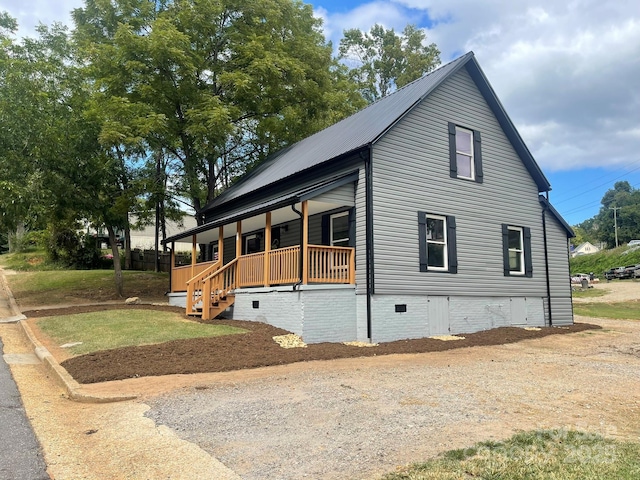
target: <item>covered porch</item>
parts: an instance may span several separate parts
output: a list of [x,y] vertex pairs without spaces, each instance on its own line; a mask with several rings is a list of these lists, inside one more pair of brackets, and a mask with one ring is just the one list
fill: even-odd
[[[211,222],[171,238],[171,296],[182,296],[187,314],[200,316],[204,319],[214,318],[234,303],[236,290],[271,287],[298,289],[308,285],[355,285],[355,238],[354,183],[346,183],[326,192],[322,192],[310,199],[288,198],[285,204],[263,205],[260,213],[255,208]],[[175,266],[175,241],[190,236],[192,245],[190,265]]]

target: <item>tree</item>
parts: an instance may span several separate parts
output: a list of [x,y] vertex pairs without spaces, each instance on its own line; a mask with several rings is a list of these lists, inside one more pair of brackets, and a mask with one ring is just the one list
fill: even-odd
[[357,91],[331,57],[331,49],[320,32],[320,21],[314,17],[311,7],[296,0],[180,0],[161,2],[154,0],[86,0],[85,7],[74,11],[75,35],[96,86],[100,112],[104,119],[102,141],[113,148],[119,145],[164,156],[169,175],[173,175],[172,192],[166,192],[166,198],[186,198],[197,212],[240,175],[275,151],[310,134],[351,113],[361,106]]
[[594,218],[593,222],[597,227],[597,235],[600,240],[605,242],[610,246],[615,246],[616,224],[619,243],[624,243],[634,239],[640,238],[640,189],[635,189],[630,185],[628,181],[620,181],[615,183],[613,189],[608,190],[603,196],[601,201],[602,205],[600,211]]
[[425,31],[413,25],[407,25],[400,36],[392,29],[387,30],[383,26],[375,24],[367,34],[357,29],[345,30],[339,47],[340,59],[350,64],[352,77],[360,86],[361,93],[366,100],[371,103],[387,95],[436,68],[440,64],[439,51],[434,43],[425,46],[426,35]]

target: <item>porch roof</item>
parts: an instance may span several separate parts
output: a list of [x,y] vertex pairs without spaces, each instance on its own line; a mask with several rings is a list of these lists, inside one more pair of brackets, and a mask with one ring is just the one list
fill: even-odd
[[324,193],[351,182],[355,182],[358,178],[358,171],[354,171],[346,174],[330,178],[311,186],[306,186],[295,191],[289,192],[263,202],[252,204],[231,213],[224,212],[205,224],[197,226],[166,238],[162,243],[166,244],[210,230],[242,220],[287,206],[293,205],[306,200],[310,200]]

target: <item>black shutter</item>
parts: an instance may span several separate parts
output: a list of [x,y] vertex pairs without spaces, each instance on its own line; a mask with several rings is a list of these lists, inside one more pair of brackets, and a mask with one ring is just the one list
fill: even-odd
[[330,245],[330,215],[323,215],[321,219],[321,245]]
[[479,131],[473,131],[474,145],[474,156],[475,178],[476,183],[483,183],[483,170],[482,163],[481,140],[481,135]]
[[508,225],[502,223],[502,228],[503,250],[503,260],[504,276],[510,276],[509,257],[509,244],[508,229]]
[[448,122],[449,142],[449,146],[450,168],[450,178],[457,178],[457,170],[456,147],[456,128],[455,124]]
[[457,255],[456,228],[455,216],[447,216],[447,245],[448,253],[449,273],[457,273],[458,264]]
[[427,255],[426,234],[426,212],[418,211],[418,230],[419,252],[419,262],[420,271],[424,272],[428,271]]
[[356,232],[356,223],[355,206],[349,210],[348,219],[349,217],[349,240],[348,244],[351,248],[356,246],[355,242]]
[[530,228],[524,226],[523,230],[524,244],[523,249],[524,247],[525,274],[526,277],[532,277],[532,263],[531,240],[531,233]]

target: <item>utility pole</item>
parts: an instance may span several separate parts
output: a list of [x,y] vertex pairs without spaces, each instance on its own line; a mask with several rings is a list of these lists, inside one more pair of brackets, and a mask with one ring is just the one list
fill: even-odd
[[609,209],[614,211],[614,222],[615,242],[615,246],[618,247],[618,240],[617,221],[617,210],[621,208],[622,207],[617,207],[613,206],[615,207],[610,207]]

